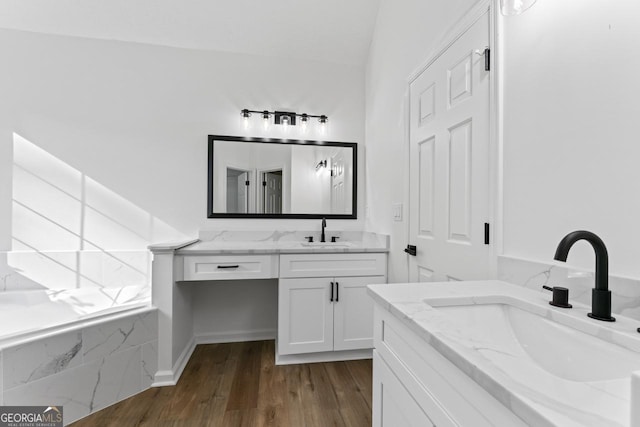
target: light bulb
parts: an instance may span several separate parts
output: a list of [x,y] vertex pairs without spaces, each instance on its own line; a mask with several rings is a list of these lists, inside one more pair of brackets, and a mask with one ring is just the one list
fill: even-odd
[[285,116],[287,115],[283,116],[282,116],[280,120],[283,127],[283,131],[285,131],[286,132],[290,123],[290,119],[289,116]]
[[262,114],[263,122],[264,129],[268,129],[269,125],[269,121],[270,115],[268,111],[266,110],[264,110]]
[[301,131],[304,133],[306,133],[308,125],[308,115],[306,114],[302,114],[301,117]]
[[327,133],[326,132],[327,125],[328,119],[328,117],[324,115],[321,115],[319,119],[320,125],[320,130],[321,134]]
[[249,128],[249,119],[251,115],[248,109],[243,109],[241,112],[241,114],[243,126],[245,130]]

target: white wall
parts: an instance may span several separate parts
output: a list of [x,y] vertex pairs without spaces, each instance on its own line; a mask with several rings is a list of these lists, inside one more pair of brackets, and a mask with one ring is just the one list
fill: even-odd
[[[0,71],[0,196],[0,250],[10,248],[11,222],[11,146],[14,132],[168,226],[164,233],[154,236],[154,240],[183,235],[194,237],[200,228],[306,228],[319,227],[319,221],[255,221],[206,219],[207,134],[264,136],[277,138],[302,136],[294,128],[286,135],[274,127],[265,132],[260,125],[244,132],[240,118],[240,109],[286,109],[313,114],[327,114],[330,119],[329,133],[323,137],[311,129],[305,138],[336,140],[363,143],[364,101],[363,70],[359,67],[318,62],[180,49],[139,44],[46,35],[0,29],[0,56],[4,59]],[[343,221],[343,228],[358,228],[361,221]]]
[[[368,205],[367,229],[391,235],[391,250],[389,260],[389,282],[407,281],[407,255],[402,252],[408,243],[408,147],[405,135],[405,95],[407,91],[407,79],[432,53],[445,33],[476,1],[469,0],[425,1],[421,0],[382,0],[366,70],[366,150],[367,154],[366,171],[366,201]],[[392,218],[392,207],[393,203],[403,203],[404,221],[394,222]]]
[[[611,274],[640,278],[640,167],[640,144],[636,135],[640,106],[640,54],[640,3],[631,1],[611,2],[600,0],[565,1],[539,0],[527,12],[519,16],[505,18],[504,181],[504,253],[511,256],[547,262],[552,260],[557,244],[566,233],[578,229],[592,230],[602,238],[609,249]],[[593,270],[594,251],[585,243],[579,243],[570,253],[568,262]]]
[[[240,109],[278,109],[329,115],[329,132],[323,137],[311,127],[303,139],[321,139],[364,143],[364,81],[363,68],[337,64],[181,49],[139,44],[46,35],[8,30],[0,30],[0,243],[0,252],[11,249],[14,231],[12,213],[13,145],[16,138],[37,150],[42,150],[68,173],[97,189],[96,204],[90,207],[96,218],[89,231],[80,224],[71,234],[98,233],[104,249],[145,249],[147,244],[182,237],[196,237],[199,229],[320,229],[320,221],[242,220],[206,219],[207,173],[207,134],[244,135],[279,138],[302,138],[298,129],[290,129],[287,135],[274,127],[266,131],[258,123],[245,132],[240,119]],[[228,322],[231,327],[243,321],[243,311],[262,310],[266,304],[262,289],[253,289],[251,285],[228,290],[194,289],[193,298],[203,304],[227,298],[246,302]],[[50,250],[81,250],[84,238],[74,239],[74,246],[61,248],[53,233],[38,233],[38,244]],[[359,229],[364,220],[349,221],[331,221],[336,229]],[[219,324],[207,324],[198,322],[199,331],[220,331]],[[187,340],[191,323],[188,318],[177,322]],[[74,215],[83,218],[89,210],[86,202]],[[182,304],[191,299],[185,290],[175,304]],[[51,216],[51,209],[44,207],[36,218]],[[114,228],[134,238],[118,239]],[[276,328],[271,315],[269,325],[259,325],[264,328]],[[63,220],[68,210],[55,210]],[[266,310],[275,310],[274,302]]]

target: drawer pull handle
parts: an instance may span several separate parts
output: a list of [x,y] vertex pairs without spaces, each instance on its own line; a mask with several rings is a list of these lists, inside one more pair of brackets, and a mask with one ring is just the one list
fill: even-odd
[[218,265],[217,268],[220,269],[234,269],[239,268],[239,265]]
[[335,301],[338,302],[339,302],[339,284],[338,282],[334,282],[336,283],[336,297]]
[[333,302],[334,298],[334,282],[331,282],[331,291],[330,302]]

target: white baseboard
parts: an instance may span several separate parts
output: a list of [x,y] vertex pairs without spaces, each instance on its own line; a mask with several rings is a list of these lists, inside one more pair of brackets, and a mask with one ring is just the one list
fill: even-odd
[[280,365],[327,362],[342,361],[350,360],[371,359],[373,350],[369,349],[327,352],[303,354],[283,355],[278,354],[276,347],[275,365]]
[[196,342],[195,338],[192,338],[179,357],[174,365],[172,370],[158,371],[154,377],[154,381],[150,387],[172,386],[176,385],[179,379],[196,347]]
[[221,332],[196,334],[195,339],[196,344],[205,344],[221,343],[242,342],[266,340],[271,340],[275,339],[277,333],[276,329],[266,329],[262,330],[240,331]]

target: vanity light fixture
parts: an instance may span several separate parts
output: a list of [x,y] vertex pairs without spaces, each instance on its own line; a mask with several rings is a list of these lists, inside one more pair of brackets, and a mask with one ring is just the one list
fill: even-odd
[[533,5],[537,0],[500,0],[502,14],[506,16],[511,15],[518,15],[522,13]]
[[327,166],[327,160],[325,159],[326,160],[321,160],[316,166],[315,168],[316,172],[322,168],[326,168]]
[[328,121],[328,116],[324,115],[312,115],[304,113],[300,114],[295,112],[277,111],[272,112],[267,110],[259,111],[255,110],[241,109],[241,116],[246,129],[249,125],[249,121],[252,113],[260,114],[263,120],[265,129],[269,127],[271,116],[273,116],[274,124],[284,126],[285,128],[296,125],[297,118],[300,118],[301,127],[303,132],[307,129],[310,118],[317,118],[320,124],[320,129],[323,130],[326,128]]

